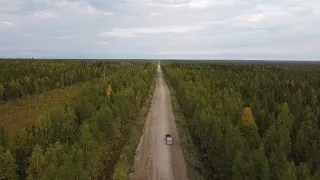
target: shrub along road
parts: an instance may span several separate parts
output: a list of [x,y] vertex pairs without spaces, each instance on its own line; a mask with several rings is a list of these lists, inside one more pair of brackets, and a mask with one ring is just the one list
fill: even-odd
[[[159,180],[161,179],[166,180],[171,179],[184,180],[188,179],[187,169],[182,150],[179,137],[177,131],[174,117],[171,105],[170,93],[167,85],[164,79],[160,65],[158,65],[157,76],[157,81],[155,91],[153,96],[152,103],[148,116],[145,123],[145,129],[137,148],[135,162],[134,171],[131,176],[131,180],[140,180],[144,179],[151,180]],[[173,138],[173,145],[166,145],[164,137],[169,132]]]

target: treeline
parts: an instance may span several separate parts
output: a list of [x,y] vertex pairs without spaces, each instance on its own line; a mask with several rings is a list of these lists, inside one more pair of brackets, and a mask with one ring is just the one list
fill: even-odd
[[100,77],[105,69],[110,73],[119,66],[119,62],[97,61],[81,61],[59,60],[0,60],[0,101],[6,101],[6,100],[19,98],[25,95],[30,94],[40,93],[47,90],[58,88],[62,88],[78,82],[83,82],[93,78]]
[[88,83],[84,89],[76,102],[68,102],[54,107],[43,115],[41,121],[29,129],[22,129],[18,132],[7,132],[2,128],[0,131],[0,177],[7,179],[104,179],[110,178],[114,167],[111,163],[116,157],[117,151],[121,151],[124,138],[136,131],[134,127],[124,128],[128,122],[134,118],[141,107],[142,103],[147,96],[155,74],[155,64],[147,63],[140,64],[125,62],[119,64],[118,68],[113,70],[115,73],[108,75],[105,80],[98,84]]
[[188,127],[194,141],[197,145],[207,169],[202,171],[208,179],[241,180],[239,179],[278,180],[320,180],[320,106],[319,102],[320,88],[320,66],[301,66],[253,65],[243,65],[199,63],[191,62],[166,62],[164,66],[164,72],[177,93],[177,97],[187,121]]

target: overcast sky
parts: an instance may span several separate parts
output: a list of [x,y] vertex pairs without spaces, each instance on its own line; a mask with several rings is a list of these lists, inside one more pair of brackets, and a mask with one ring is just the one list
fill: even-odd
[[77,0],[0,0],[0,57],[65,58],[177,58],[200,59],[259,59],[282,60],[320,60],[320,0]]

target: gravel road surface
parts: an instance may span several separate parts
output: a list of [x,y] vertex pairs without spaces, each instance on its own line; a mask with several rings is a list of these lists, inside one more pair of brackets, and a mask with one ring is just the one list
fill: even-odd
[[[187,180],[188,178],[187,169],[176,127],[175,120],[172,110],[170,94],[168,87],[164,79],[163,73],[160,65],[158,65],[157,74],[157,80],[154,94],[153,95],[152,103],[145,123],[144,132],[141,138],[138,146],[136,152],[134,171],[131,175],[131,180]],[[173,145],[166,145],[165,140],[165,134],[171,133],[173,140]]]

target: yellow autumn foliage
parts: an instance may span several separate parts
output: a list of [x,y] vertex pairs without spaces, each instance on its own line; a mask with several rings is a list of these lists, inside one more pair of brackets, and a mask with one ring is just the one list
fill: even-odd
[[252,114],[252,112],[250,108],[251,107],[245,107],[243,111],[242,119],[242,123],[243,122],[245,126],[250,126],[255,125],[255,120]]
[[108,98],[110,96],[112,91],[112,87],[111,84],[108,84],[107,93]]

